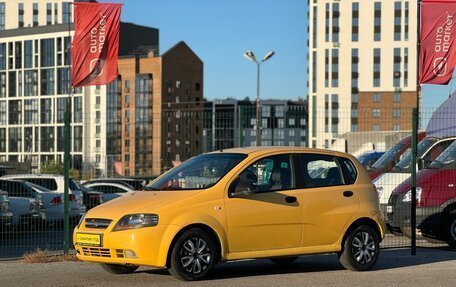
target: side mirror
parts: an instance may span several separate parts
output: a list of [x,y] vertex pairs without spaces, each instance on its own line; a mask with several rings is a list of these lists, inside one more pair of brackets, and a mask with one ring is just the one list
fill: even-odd
[[241,177],[237,177],[232,183],[229,188],[229,197],[231,198],[242,197],[248,195],[254,194],[255,192],[255,186],[253,181],[241,181]]
[[417,164],[418,170],[422,170],[425,166],[425,159],[421,158],[417,159]]

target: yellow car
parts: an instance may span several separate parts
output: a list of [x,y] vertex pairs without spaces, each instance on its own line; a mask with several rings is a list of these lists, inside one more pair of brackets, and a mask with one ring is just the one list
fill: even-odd
[[153,266],[168,269],[171,274],[182,280],[196,280],[207,278],[218,262],[242,259],[269,258],[275,263],[292,263],[299,255],[326,253],[337,253],[343,266],[351,270],[368,270],[374,265],[379,255],[379,245],[384,235],[384,223],[375,189],[364,169],[353,156],[333,151],[288,147],[256,147],[232,149],[203,154],[190,159],[157,178],[142,191],[133,192],[96,207],[87,212],[74,231],[73,239],[78,258],[83,261],[98,262],[108,271],[116,274],[133,272],[140,266]]

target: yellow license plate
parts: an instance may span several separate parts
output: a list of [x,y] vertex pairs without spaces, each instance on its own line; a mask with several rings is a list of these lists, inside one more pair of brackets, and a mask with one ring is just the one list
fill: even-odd
[[101,246],[101,235],[99,234],[93,234],[77,233],[76,236],[76,244],[87,246]]

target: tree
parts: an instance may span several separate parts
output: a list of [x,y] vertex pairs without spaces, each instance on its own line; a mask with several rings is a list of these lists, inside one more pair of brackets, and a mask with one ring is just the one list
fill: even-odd
[[[63,175],[64,173],[63,163],[56,161],[47,161],[42,164],[40,171],[41,174],[56,174]],[[69,175],[71,178],[79,180],[81,176],[80,171],[76,169],[70,169],[69,171]]]

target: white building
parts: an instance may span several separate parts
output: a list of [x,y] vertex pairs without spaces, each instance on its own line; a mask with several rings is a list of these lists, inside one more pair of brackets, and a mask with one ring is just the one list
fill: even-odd
[[[410,129],[411,109],[416,103],[416,29],[417,1],[399,0],[357,0],[328,0],[324,1],[310,0],[309,5],[309,99],[309,147],[328,148],[340,134],[352,131],[377,131]],[[385,108],[395,110],[390,113]]]

